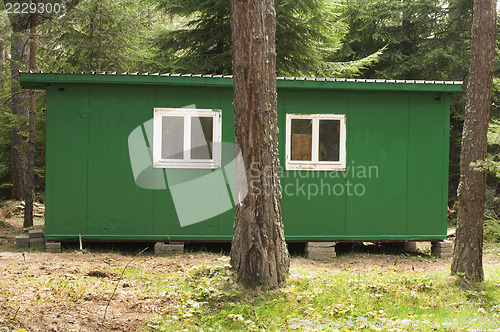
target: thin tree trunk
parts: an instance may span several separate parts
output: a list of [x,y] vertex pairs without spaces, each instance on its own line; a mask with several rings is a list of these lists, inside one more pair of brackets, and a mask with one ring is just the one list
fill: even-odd
[[[34,191],[35,165],[35,152],[36,130],[36,94],[35,90],[29,90],[30,100],[29,118],[28,127],[27,163],[25,195],[25,208],[23,229],[33,226],[33,213]],[[30,25],[30,42],[29,65],[29,69],[34,72],[36,68],[36,41],[37,19],[37,14],[31,14]],[[37,0],[33,2],[37,5]]]
[[102,51],[102,29],[103,9],[103,0],[100,0],[99,22],[99,32],[98,51],[98,72],[101,72]]
[[474,0],[471,47],[471,58],[466,98],[465,119],[464,123],[460,166],[461,170],[460,183],[457,191],[459,204],[456,237],[451,273],[457,275],[462,275],[467,279],[473,281],[483,281],[484,277],[482,260],[483,242],[483,220],[485,201],[485,192],[487,169],[485,162],[487,147],[487,133],[490,116],[495,49],[496,25],[496,0]]
[[[220,38],[216,43],[216,55],[221,57],[224,52],[224,38]],[[224,9],[226,8],[221,8],[218,13],[217,17],[218,21],[223,22],[224,22],[224,15],[226,11]],[[222,69],[221,67],[221,69],[217,69],[215,73],[221,75],[219,74],[223,74],[226,69],[227,71],[227,68]]]
[[[19,84],[19,70],[22,69],[27,62],[27,53],[25,48],[26,38],[25,39],[26,22],[22,15],[13,15],[9,17],[11,24],[12,31],[11,38],[11,77],[12,81],[11,94],[12,97],[11,102],[12,114],[28,118],[28,107],[22,104],[23,100],[22,90]],[[12,146],[11,155],[11,168],[12,190],[11,195],[12,199],[19,200],[23,199],[25,186],[25,177],[27,164],[26,153],[26,147],[27,143],[25,138],[19,132],[24,128],[13,128],[11,136],[11,142]]]
[[92,15],[93,11],[93,7],[92,7],[90,22],[89,40],[89,44],[90,50],[88,59],[89,69],[89,70],[93,71],[95,70],[94,63],[95,58],[94,47],[94,16]]
[[[236,206],[234,229],[231,253],[231,264],[237,272],[237,281],[247,286],[261,285],[273,288],[283,283],[289,268],[289,256],[284,236],[281,212],[281,196],[278,169],[279,165],[277,139],[276,78],[276,55],[275,40],[276,18],[273,0],[231,0],[231,16],[233,53],[235,132],[235,141],[241,150],[245,165],[238,165],[237,174],[246,173],[248,194],[241,204]],[[242,183],[237,181],[237,191],[241,193],[247,188],[241,188]]]
[[6,73],[7,57],[7,45],[5,45],[2,43],[0,43],[1,61],[1,66],[0,73],[2,74],[2,78]]

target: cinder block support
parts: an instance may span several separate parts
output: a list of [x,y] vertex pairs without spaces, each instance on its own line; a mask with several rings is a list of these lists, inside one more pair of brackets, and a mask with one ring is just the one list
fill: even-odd
[[453,242],[446,240],[442,241],[439,241],[431,242],[431,249],[432,255],[443,258],[450,257],[452,257],[453,253]]
[[15,237],[15,241],[14,242],[15,248],[28,248],[30,244],[30,239],[28,235],[20,235]]
[[44,235],[43,230],[39,229],[32,229],[34,230],[29,230],[29,232],[30,246],[37,245],[42,245],[44,242]]
[[336,253],[335,248],[336,242],[307,242],[305,248],[305,252],[307,257],[311,259],[325,259],[332,258],[336,257]]
[[36,238],[30,238],[30,246],[39,245],[43,245],[44,243],[44,239],[39,237],[34,237]]
[[32,229],[28,231],[30,239],[31,238],[43,238],[44,236],[43,230],[41,229]]
[[163,242],[159,242],[155,243],[154,251],[155,255],[172,254],[176,254],[184,252],[184,243],[182,242],[174,242],[167,244]]
[[414,253],[418,252],[417,246],[417,242],[413,241],[405,241],[403,244],[403,250],[408,253]]
[[45,246],[46,248],[46,252],[51,253],[61,253],[61,243],[59,242],[47,242]]

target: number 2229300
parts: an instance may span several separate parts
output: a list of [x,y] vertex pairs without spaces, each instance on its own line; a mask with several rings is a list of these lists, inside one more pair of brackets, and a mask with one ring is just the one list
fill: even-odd
[[7,14],[35,14],[33,13],[42,14],[59,14],[62,10],[62,5],[59,3],[40,3],[36,4],[31,2],[18,2],[14,3],[6,2],[5,6]]

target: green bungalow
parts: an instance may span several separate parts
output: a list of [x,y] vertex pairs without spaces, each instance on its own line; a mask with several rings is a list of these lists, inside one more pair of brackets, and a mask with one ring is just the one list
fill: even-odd
[[[23,88],[47,90],[46,219],[45,237],[49,241],[77,240],[81,236],[84,240],[199,241],[231,241],[233,232],[234,208],[248,193],[236,193],[234,179],[249,181],[238,177],[234,169],[240,155],[235,154],[232,76],[201,75],[32,73],[20,73]],[[293,241],[438,241],[446,240],[450,96],[461,89],[461,82],[350,79],[288,78],[277,78],[278,100],[278,116],[283,218],[286,240]]]

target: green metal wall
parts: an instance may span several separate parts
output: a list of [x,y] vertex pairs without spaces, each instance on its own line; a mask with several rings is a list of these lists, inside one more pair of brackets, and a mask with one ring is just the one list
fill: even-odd
[[[346,114],[347,140],[347,172],[314,172],[314,178],[305,174],[296,174],[292,171],[285,172],[281,182],[283,188],[297,180],[317,184],[313,189],[323,187],[328,182],[330,188],[344,188],[344,195],[317,195],[308,199],[302,195],[284,195],[282,205],[285,233],[288,239],[382,240],[411,239],[441,239],[446,237],[447,185],[448,169],[449,95],[434,93],[388,92],[365,92],[285,91],[280,93],[280,125],[284,127],[283,113],[335,113]],[[350,195],[346,192],[350,182],[351,189],[362,184],[365,194],[357,196],[353,189]],[[280,142],[284,142],[284,132],[280,132]],[[282,155],[281,164],[285,163]]]
[[[284,165],[285,113],[323,113],[346,114],[347,140],[347,172],[315,171],[283,171],[281,183],[283,192],[282,207],[286,239],[291,240],[407,240],[442,239],[446,237],[446,214],[448,167],[449,93],[436,91],[368,91],[282,87],[278,87],[280,165]],[[231,240],[234,209],[194,225],[180,227],[170,190],[145,190],[136,185],[132,173],[127,140],[132,130],[152,118],[154,107],[181,107],[192,104],[199,108],[222,108],[222,141],[234,141],[234,130],[231,86],[201,86],[51,83],[47,91],[46,239],[76,239],[80,233],[86,239],[143,240]],[[347,195],[347,183],[365,188],[364,195]],[[326,187],[344,189],[344,195],[326,194]],[[323,195],[307,195],[307,188],[313,190],[324,188]],[[372,177],[362,176],[361,167],[372,168]]]

